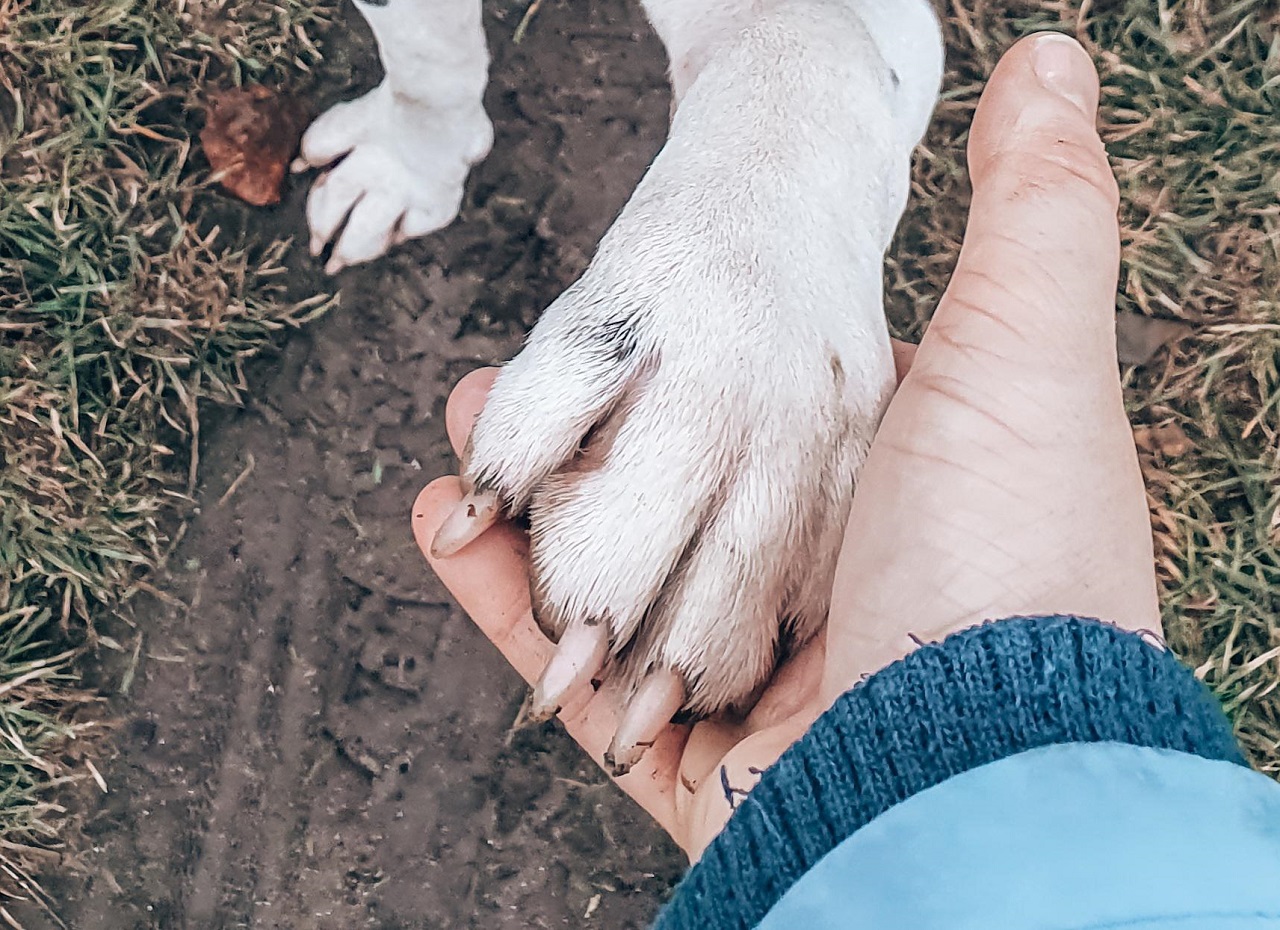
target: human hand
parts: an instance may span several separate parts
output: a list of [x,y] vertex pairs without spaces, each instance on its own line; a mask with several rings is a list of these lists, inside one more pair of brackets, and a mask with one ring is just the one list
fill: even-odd
[[[838,569],[825,641],[812,642],[783,666],[747,719],[670,727],[620,784],[695,859],[725,824],[741,796],[838,695],[915,647],[990,618],[1067,612],[1106,619],[1132,630],[1159,630],[1150,530],[1140,472],[1122,402],[1114,338],[1114,296],[1118,266],[1117,189],[1094,125],[1098,94],[1097,77],[1083,49],[1062,37],[1031,37],[1015,46],[996,69],[975,117],[968,156],[975,192],[966,241],[952,282],[881,426],[861,475]],[[552,650],[529,611],[526,540],[504,524],[450,559],[427,559],[461,604],[528,682],[536,679]],[[560,720],[589,754],[600,763],[617,722],[619,696],[607,680],[598,691],[564,707]],[[441,521],[461,496],[457,479],[443,477],[423,491],[414,507],[414,533],[425,554]],[[466,376],[451,396],[446,420],[455,449],[460,449],[494,374],[489,369]]]

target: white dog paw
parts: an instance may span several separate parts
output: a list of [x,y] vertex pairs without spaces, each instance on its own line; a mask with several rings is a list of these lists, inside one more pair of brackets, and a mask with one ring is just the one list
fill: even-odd
[[336,105],[317,119],[306,132],[294,170],[333,166],[315,183],[308,198],[307,211],[312,255],[318,255],[332,243],[332,250],[325,270],[332,274],[347,266],[376,258],[401,241],[430,233],[447,225],[457,216],[469,167],[487,155],[493,139],[491,123],[479,108],[446,121],[426,103],[395,96],[386,82],[359,99]]
[[[533,692],[533,716],[551,715],[602,676],[621,684],[624,707],[607,759],[617,775],[631,767],[677,712],[701,715],[750,706],[786,651],[816,634],[823,624],[856,476],[896,381],[882,300],[882,259],[907,196],[909,158],[919,117],[864,23],[841,5],[795,4],[763,15],[709,60],[677,109],[667,144],[606,236],[586,273],[545,312],[521,353],[500,371],[473,431],[462,469],[469,493],[442,526],[433,547],[439,556],[458,550],[504,513],[529,515],[534,613],[559,644]],[[938,51],[940,42],[922,26],[919,41]],[[931,23],[928,4],[920,4],[921,24]]]
[[880,308],[878,256],[862,264],[865,274],[798,261],[788,235],[804,235],[803,218],[774,215],[762,221],[715,202],[726,195],[711,178],[665,183],[656,170],[607,236],[586,275],[547,310],[521,353],[501,370],[474,429],[463,467],[469,494],[439,532],[434,549],[444,556],[464,546],[502,514],[529,514],[535,615],[560,645],[533,693],[533,717],[552,715],[603,673],[620,677],[629,697],[608,759],[617,775],[627,771],[679,710],[701,715],[749,706],[785,651],[816,634],[825,620],[834,568],[858,470],[893,385],[891,351]]

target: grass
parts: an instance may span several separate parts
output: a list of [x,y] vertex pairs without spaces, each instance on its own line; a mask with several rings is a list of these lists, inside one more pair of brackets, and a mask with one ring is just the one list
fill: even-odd
[[[58,790],[69,779],[94,778],[89,747],[103,728],[102,704],[77,679],[87,654],[116,651],[127,671],[147,631],[129,628],[130,611],[168,555],[195,482],[201,403],[238,403],[246,390],[243,362],[287,330],[324,311],[327,301],[287,304],[276,290],[283,245],[235,251],[203,217],[208,183],[191,146],[202,85],[295,80],[317,57],[306,31],[317,22],[314,5],[298,0],[81,0],[0,0],[0,657],[0,891],[39,898],[30,877],[40,866],[56,867],[68,826]],[[982,85],[1004,47],[1037,27],[1069,31],[1089,46],[1104,76],[1103,123],[1124,196],[1125,259],[1119,301],[1126,312],[1186,322],[1191,335],[1126,374],[1128,404],[1143,448],[1169,642],[1221,696],[1258,768],[1280,777],[1280,479],[1280,174],[1280,14],[1273,0],[948,0],[949,89],[919,163],[916,198],[889,270],[890,313],[900,333],[919,334],[958,252],[968,194],[963,169],[964,136]]]
[[1124,250],[1118,305],[1125,312],[1186,323],[1190,333],[1145,365],[1125,371],[1126,399],[1140,446],[1151,506],[1165,625],[1170,645],[1218,693],[1257,769],[1280,778],[1280,270],[1280,7],[1272,0],[1018,0],[949,0],[946,29],[951,67],[944,101],[918,164],[916,204],[904,224],[889,280],[890,315],[901,333],[918,334],[958,253],[968,195],[962,154],[973,109],[999,54],[1017,38],[1039,29],[1065,30],[1092,52],[1102,77],[1102,128],[1121,188]]
[[97,776],[82,748],[103,726],[98,702],[77,683],[81,656],[105,648],[136,659],[143,630],[124,643],[103,625],[128,630],[129,610],[166,558],[195,481],[201,403],[239,403],[245,388],[243,363],[287,329],[305,323],[330,305],[322,296],[298,305],[282,301],[275,283],[285,245],[272,243],[252,252],[233,249],[204,217],[208,179],[191,151],[203,86],[293,79],[318,57],[306,33],[323,10],[303,0],[206,4],[137,0],[0,0],[0,892],[38,896],[29,875],[61,840],[66,812],[55,803],[65,780]]

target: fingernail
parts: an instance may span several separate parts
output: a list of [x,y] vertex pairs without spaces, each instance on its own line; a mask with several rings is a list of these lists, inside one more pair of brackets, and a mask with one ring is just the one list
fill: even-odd
[[1033,69],[1043,87],[1071,101],[1086,117],[1093,119],[1096,113],[1097,97],[1094,68],[1088,56],[1076,41],[1065,35],[1057,33],[1047,33],[1036,38],[1031,53]]

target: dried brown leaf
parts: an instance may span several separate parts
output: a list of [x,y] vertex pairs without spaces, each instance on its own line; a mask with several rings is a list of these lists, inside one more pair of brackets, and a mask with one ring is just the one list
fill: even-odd
[[1135,312],[1119,311],[1116,315],[1117,344],[1119,361],[1125,365],[1143,365],[1150,361],[1160,349],[1190,334],[1192,330],[1188,324],[1178,321],[1148,317]]
[[296,152],[309,115],[305,106],[295,98],[277,93],[262,85],[255,85],[245,88],[236,88],[211,94],[206,105],[206,124],[199,137],[213,170],[222,173],[221,184],[227,192],[255,206],[266,206],[278,203],[289,163]]
[[1182,428],[1177,423],[1168,423],[1156,426],[1142,426],[1134,430],[1135,443],[1140,451],[1158,456],[1166,460],[1180,458],[1194,449],[1195,445]]

